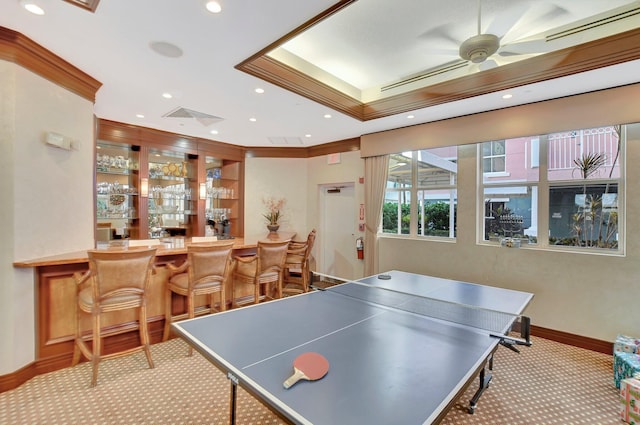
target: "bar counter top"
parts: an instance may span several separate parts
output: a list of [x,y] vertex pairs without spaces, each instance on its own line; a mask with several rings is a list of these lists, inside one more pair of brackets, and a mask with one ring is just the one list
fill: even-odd
[[[87,250],[84,250],[28,260],[14,262],[13,266],[19,268],[28,268],[59,265],[84,263],[88,262]],[[253,236],[237,237],[233,239],[234,243],[234,250],[239,250],[255,248],[259,240],[274,241],[292,240],[296,234],[295,232],[276,232]],[[186,254],[187,249],[187,245],[191,242],[191,238],[177,237],[161,238],[160,243],[151,246],[158,247],[157,256],[161,256]],[[134,249],[143,247],[145,246],[129,247],[131,248],[121,247],[111,248],[105,247],[105,249]]]

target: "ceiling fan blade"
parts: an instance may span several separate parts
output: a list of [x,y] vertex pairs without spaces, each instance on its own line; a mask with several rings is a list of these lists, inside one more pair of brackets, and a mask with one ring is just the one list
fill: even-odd
[[566,15],[571,13],[567,9],[562,7],[558,5],[552,5],[550,9],[545,13],[541,15],[538,19],[538,21],[544,22],[553,20],[562,16]]
[[469,65],[468,66],[467,70],[468,74],[473,74],[481,71],[479,64],[480,63],[476,63],[468,62]]
[[426,47],[424,51],[425,51],[426,54],[432,55],[443,56],[451,57],[455,57],[457,58],[459,53],[457,49],[434,48]]
[[556,26],[556,20],[567,14],[571,14],[568,10],[558,5],[548,5],[529,9],[526,16],[523,16],[521,21],[518,25],[514,25],[509,31],[505,33],[502,40],[504,44],[509,44],[524,38],[530,37],[534,35],[542,33]]
[[532,40],[522,41],[509,44],[505,45],[499,50],[498,55],[504,57],[519,55],[523,55],[545,53],[548,51],[550,46],[548,44],[544,39],[534,39]]
[[453,23],[446,23],[441,25],[431,28],[427,30],[418,36],[418,38],[427,40],[432,41],[436,43],[438,39],[444,40],[450,43],[454,46],[459,46],[457,45],[461,42],[451,35],[451,29],[455,27]]
[[518,4],[498,13],[487,27],[486,33],[495,35],[501,38],[514,28],[527,12],[530,6]]
[[487,59],[487,60],[483,62],[478,64],[478,69],[479,71],[483,71],[494,68],[500,65],[498,63],[495,59]]

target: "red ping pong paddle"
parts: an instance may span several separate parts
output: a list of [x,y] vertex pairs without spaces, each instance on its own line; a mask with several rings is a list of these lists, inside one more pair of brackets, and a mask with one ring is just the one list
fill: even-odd
[[310,380],[318,380],[325,376],[329,368],[329,361],[323,356],[314,352],[308,352],[300,355],[293,361],[294,373],[283,383],[284,388],[288,389],[301,379]]

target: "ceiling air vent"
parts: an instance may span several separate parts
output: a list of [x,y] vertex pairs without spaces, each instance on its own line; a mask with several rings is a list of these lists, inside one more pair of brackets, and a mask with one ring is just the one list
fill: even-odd
[[640,14],[640,7],[636,7],[629,10],[599,19],[580,25],[552,34],[546,35],[546,41],[558,39],[589,30],[608,24],[623,20]]
[[269,137],[268,139],[272,145],[302,145],[303,143],[300,137]]
[[467,61],[457,61],[450,63],[443,66],[430,69],[394,83],[381,87],[382,92],[404,86],[405,85],[413,83],[459,69],[467,67],[468,65]]
[[168,118],[180,118],[195,119],[204,126],[208,126],[218,122],[223,121],[223,118],[189,109],[181,107],[179,107],[163,115],[163,117]]

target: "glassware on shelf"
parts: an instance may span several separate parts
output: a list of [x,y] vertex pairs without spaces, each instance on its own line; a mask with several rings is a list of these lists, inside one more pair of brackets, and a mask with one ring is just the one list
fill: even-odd
[[192,188],[185,188],[180,185],[174,185],[165,187],[159,186],[155,186],[151,188],[151,197],[157,199],[170,199],[181,200],[183,199],[188,200],[192,199]]
[[96,186],[96,193],[99,195],[110,195],[114,194],[133,195],[138,195],[136,188],[128,185],[118,183],[118,182],[113,183],[103,182],[98,182]]
[[234,191],[232,188],[220,187],[207,187],[207,197],[215,199],[234,199]]
[[129,171],[130,167],[130,159],[126,158],[122,155],[109,155],[105,154],[97,153],[96,162],[97,172],[119,172],[124,173]]

